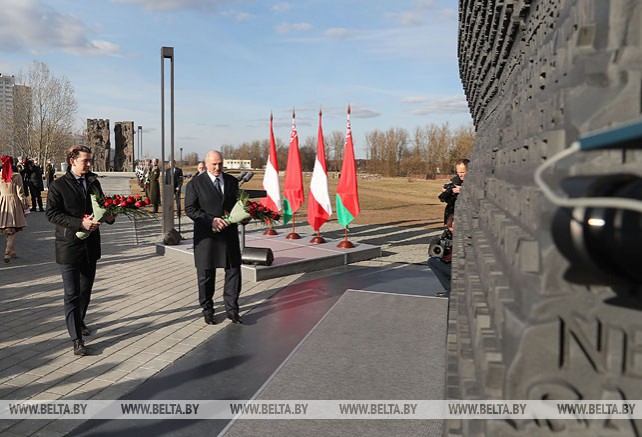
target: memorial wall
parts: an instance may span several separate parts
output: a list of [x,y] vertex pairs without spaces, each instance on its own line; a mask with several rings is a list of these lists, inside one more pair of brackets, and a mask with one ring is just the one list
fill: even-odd
[[[642,399],[642,292],[637,284],[610,276],[596,280],[582,269],[572,278],[569,274],[570,261],[556,245],[551,229],[558,208],[545,198],[533,179],[536,168],[581,137],[602,129],[614,129],[622,124],[640,119],[642,96],[642,3],[638,0],[460,0],[459,5],[459,30],[458,53],[462,83],[476,130],[476,142],[462,193],[456,203],[453,284],[449,310],[447,399]],[[552,421],[449,420],[447,428],[448,435],[640,435],[642,421]],[[561,161],[545,177],[556,191],[566,176],[621,174],[642,175],[642,151],[615,149],[579,153]],[[636,260],[642,269],[642,251]]]

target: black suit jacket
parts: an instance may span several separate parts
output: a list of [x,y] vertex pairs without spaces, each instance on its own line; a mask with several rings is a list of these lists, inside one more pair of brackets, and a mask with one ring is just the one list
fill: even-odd
[[237,178],[224,173],[224,195],[220,194],[215,188],[208,174],[204,173],[198,177],[192,178],[186,189],[185,202],[185,214],[194,221],[194,256],[196,268],[201,269],[208,269],[240,266],[241,261],[240,245],[237,224],[232,224],[220,232],[213,232],[212,227],[212,220],[216,217],[223,217],[226,212],[230,212],[236,203],[239,191]]
[[[175,191],[179,191],[182,186],[183,182],[183,173],[181,168],[175,167],[174,177],[173,178],[174,182],[173,183]],[[165,180],[165,184],[169,185],[171,180],[171,174],[172,170],[170,166],[170,168],[166,169]]]
[[85,214],[91,215],[93,213],[90,194],[97,194],[99,198],[103,196],[103,191],[95,173],[88,173],[86,177],[88,189],[86,194],[83,189],[77,182],[73,174],[68,170],[65,175],[53,181],[48,191],[46,213],[48,220],[56,225],[55,234],[55,243],[56,263],[61,264],[79,264],[95,262],[101,257],[100,234],[99,228],[90,233],[89,237],[83,240],[76,237],[75,233],[82,230],[80,225]]

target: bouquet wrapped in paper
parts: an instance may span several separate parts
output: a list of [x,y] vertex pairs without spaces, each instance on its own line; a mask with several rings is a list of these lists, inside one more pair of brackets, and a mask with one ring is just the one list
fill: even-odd
[[[143,198],[139,195],[133,196],[127,196],[117,195],[100,197],[95,194],[91,194],[92,211],[92,215],[87,215],[83,218],[92,218],[94,221],[103,222],[106,215],[111,215],[115,216],[119,214],[126,215],[130,220],[139,217],[156,217],[151,213],[140,208],[150,204],[149,198]],[[91,231],[83,231],[76,232],[76,237],[80,239],[85,239],[90,236]]]
[[[249,194],[241,189],[239,197],[231,212],[224,215],[223,218],[228,224],[246,222],[252,219],[257,219],[270,226],[274,223],[280,220],[280,215],[257,202],[249,200]],[[215,228],[212,228],[214,232],[217,232]]]

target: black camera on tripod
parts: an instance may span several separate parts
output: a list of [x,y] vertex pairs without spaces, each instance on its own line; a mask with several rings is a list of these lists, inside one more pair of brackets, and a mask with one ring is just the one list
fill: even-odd
[[428,251],[429,256],[433,257],[442,258],[449,252],[452,250],[452,232],[449,230],[445,230],[440,237],[434,238],[430,243]]

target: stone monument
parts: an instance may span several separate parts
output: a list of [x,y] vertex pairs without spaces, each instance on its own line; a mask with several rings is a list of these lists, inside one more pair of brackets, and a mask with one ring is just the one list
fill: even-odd
[[[565,275],[569,262],[554,243],[551,230],[556,207],[541,193],[533,178],[535,168],[585,134],[640,119],[642,89],[642,1],[567,0],[459,0],[459,53],[460,75],[476,131],[474,152],[456,208],[455,219],[453,281],[449,307],[447,386],[449,399],[519,400],[540,399],[629,400],[642,399],[642,294],[639,286],[571,283]],[[448,435],[639,435],[642,420],[577,420],[555,421],[449,420]],[[642,175],[642,153],[638,150],[581,152],[546,175],[558,180],[567,175],[627,173]]]
[[87,119],[87,144],[92,149],[93,155],[93,171],[108,171],[110,166],[110,134],[109,119]]
[[115,146],[114,167],[114,171],[134,171],[134,122],[115,122],[115,126],[114,130],[115,134]]

